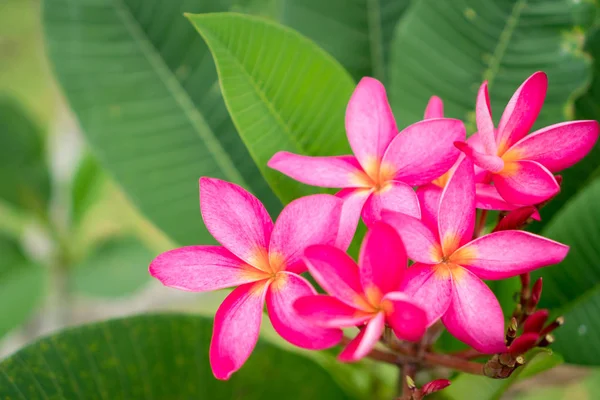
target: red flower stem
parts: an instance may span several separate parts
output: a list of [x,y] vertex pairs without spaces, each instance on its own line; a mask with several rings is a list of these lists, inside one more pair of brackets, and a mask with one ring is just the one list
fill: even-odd
[[404,366],[400,368],[400,372],[399,377],[400,381],[398,382],[399,386],[400,399],[409,399],[415,396],[411,396],[412,391],[408,384],[407,377],[410,377],[414,382],[414,378],[417,371],[417,364],[408,362]]
[[487,216],[488,211],[486,210],[481,210],[477,224],[474,234],[474,238],[480,237],[482,234],[485,227]]

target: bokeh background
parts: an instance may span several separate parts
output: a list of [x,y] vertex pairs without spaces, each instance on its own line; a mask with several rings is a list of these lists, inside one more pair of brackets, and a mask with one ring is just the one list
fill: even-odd
[[[193,160],[173,167],[159,147],[168,143],[171,126],[166,115],[162,125],[148,116],[175,105],[160,98],[162,88],[150,87],[144,69],[125,86],[118,80],[137,66],[135,57],[154,45],[174,82],[188,92],[211,126],[230,135],[218,138],[225,149],[235,152],[241,174],[255,192],[268,193],[264,199],[271,211],[282,205],[270,191],[245,152],[223,107],[210,52],[175,53],[185,46],[204,46],[182,15],[182,11],[204,12],[218,9],[216,1],[157,1],[115,0],[113,9],[100,0],[80,0],[47,1],[43,26],[40,0],[0,0],[0,360],[41,336],[72,325],[147,312],[177,311],[211,315],[227,293],[195,294],[166,289],[148,276],[147,265],[156,254],[184,243],[202,243],[206,238],[197,209],[196,179],[211,169]],[[600,54],[596,3],[588,0],[488,1],[481,6],[465,0],[452,12],[432,1],[382,1],[380,42],[356,28],[342,26],[349,20],[362,27],[365,17],[358,0],[313,1],[227,0],[227,9],[279,20],[309,36],[338,59],[356,80],[365,74],[388,81],[394,109],[403,126],[420,118],[429,95],[442,95],[449,116],[465,119],[470,133],[474,123],[472,108],[478,83],[485,78],[493,81],[492,103],[496,118],[517,85],[536,69],[544,69],[550,76],[550,92],[537,127],[568,119],[597,119],[600,114],[600,69],[595,57]],[[574,247],[565,264],[540,274],[545,278],[544,304],[556,314],[566,314],[567,323],[557,338],[557,349],[568,363],[515,385],[504,398],[535,399],[596,399],[600,383],[600,338],[600,183],[598,146],[579,167],[566,172],[563,194],[543,210],[544,223],[531,228]],[[368,365],[374,380],[361,377],[362,370],[352,367],[337,372],[348,387],[388,393],[395,377],[389,370]],[[518,284],[514,280],[494,287],[508,311],[514,303],[513,296]],[[136,40],[96,48],[102,35],[117,43],[127,29]],[[153,135],[162,130],[165,142],[155,141],[150,134],[146,147],[133,137],[151,131]],[[123,27],[101,26],[110,12],[123,19]],[[454,17],[466,23],[463,30],[443,33]],[[169,36],[172,23],[190,31],[178,36]],[[469,48],[468,38],[481,35],[481,49]],[[357,14],[345,20],[336,14],[341,8]],[[265,337],[281,345],[265,323]],[[457,344],[445,336],[440,343],[451,348]],[[102,133],[105,127],[115,133],[109,138]],[[324,355],[319,361],[325,365],[333,360]],[[175,132],[171,140],[186,140]],[[410,4],[410,17],[403,16]]]

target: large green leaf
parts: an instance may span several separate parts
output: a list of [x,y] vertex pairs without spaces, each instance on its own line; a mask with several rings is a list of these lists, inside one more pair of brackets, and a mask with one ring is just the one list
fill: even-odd
[[0,320],[0,338],[8,332],[26,321],[44,297],[47,273],[41,266],[31,263],[22,252],[18,243],[4,236],[0,236],[0,304],[3,304]]
[[99,196],[100,191],[104,176],[99,166],[94,158],[90,155],[86,154],[81,161],[76,171],[72,182],[71,193],[71,221],[74,226],[80,223],[85,214]]
[[566,324],[556,331],[556,341],[553,348],[565,357],[566,362],[590,365],[600,365],[600,292],[600,215],[598,200],[600,193],[600,179],[596,179],[591,185],[575,197],[557,214],[543,231],[545,236],[569,245],[570,250],[566,258],[561,264],[536,271],[533,277],[543,276],[544,284],[541,305],[564,313]]
[[583,33],[578,26],[592,24],[595,9],[592,2],[564,0],[529,1],[525,0],[458,0],[454,1],[420,0],[411,7],[399,24],[392,44],[390,69],[392,106],[404,125],[422,119],[425,105],[431,95],[438,95],[443,99],[447,116],[466,120],[471,134],[474,130],[474,108],[477,90],[484,80],[488,80],[491,104],[496,122],[513,92],[527,76],[539,69],[545,71],[549,78],[548,94],[537,127],[561,121],[573,115],[571,98],[588,82],[590,75],[590,63],[582,52]]
[[364,76],[371,76],[386,81],[390,44],[396,24],[409,4],[411,0],[360,0],[356,1],[338,0],[325,1],[321,0],[283,0],[281,16],[281,21],[309,37],[336,58],[350,73],[357,80]]
[[0,199],[5,201],[14,206],[45,215],[47,206],[50,196],[50,182],[49,173],[46,162],[45,148],[41,130],[14,99],[0,95]]
[[254,191],[272,211],[276,212],[281,204],[268,188],[231,124],[219,90],[215,69],[207,48],[183,16],[184,12],[210,12],[227,10],[232,0],[46,0],[43,13],[48,52],[58,79],[97,158],[116,179],[141,211],[169,236],[182,244],[196,243],[210,240],[198,211],[198,178],[204,175],[218,177],[239,183]]
[[187,15],[207,43],[215,59],[226,104],[239,133],[248,147],[251,154],[273,189],[285,201],[316,191],[266,167],[267,161],[278,151],[284,150],[307,155],[330,155],[347,153],[349,149],[344,131],[344,114],[347,102],[354,88],[354,83],[346,71],[329,55],[295,31],[264,19],[232,13]]
[[49,399],[122,400],[141,399],[208,399],[343,399],[348,398],[334,382],[326,371],[312,361],[299,355],[286,352],[260,341],[246,365],[227,382],[218,381],[213,377],[208,360],[208,350],[212,327],[207,319],[193,316],[159,315],[135,317],[89,325],[69,330],[43,339],[20,351],[0,364],[0,397],[20,400]]
[[600,391],[600,369],[590,369],[587,375],[582,378],[581,374],[576,374],[570,379],[559,379],[551,381],[547,380],[540,382],[542,384],[532,385],[524,392],[515,394],[512,398],[516,400],[592,400],[597,398]]

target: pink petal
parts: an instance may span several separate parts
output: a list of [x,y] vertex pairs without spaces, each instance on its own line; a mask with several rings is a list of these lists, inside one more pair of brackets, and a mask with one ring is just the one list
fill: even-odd
[[559,263],[564,259],[570,247],[528,232],[512,230],[505,230],[492,233],[476,239],[464,246],[451,256],[452,261],[467,268],[481,279],[505,279],[546,266]]
[[424,119],[440,118],[444,118],[444,114],[443,101],[437,96],[432,96],[429,101],[426,107],[424,115]]
[[515,161],[507,164],[505,170],[498,174],[493,174],[493,181],[499,193],[507,202],[516,204],[527,205],[533,205],[538,204],[550,198],[559,192],[560,187],[551,172],[537,162],[522,160],[524,161]]
[[308,282],[300,276],[292,273],[282,272],[272,283],[267,291],[266,302],[270,319],[275,330],[282,338],[295,345],[303,348],[317,350],[335,346],[343,337],[341,329],[333,329],[316,326],[313,322],[303,318],[295,311],[294,304],[298,299],[307,296],[313,296],[317,293]]
[[421,212],[421,220],[435,235],[437,238],[438,232],[438,224],[437,217],[442,190],[443,189],[433,184],[429,184],[424,186],[419,187],[416,193],[419,200]]
[[364,238],[361,249],[359,259],[359,267],[361,283],[365,293],[376,292],[381,296],[387,293],[398,290],[407,266],[407,258],[404,246],[397,232],[389,225],[383,222],[376,222],[369,229]]
[[419,262],[430,264],[434,264],[440,262],[442,257],[440,244],[435,234],[421,221],[413,217],[404,214],[387,211],[383,212],[383,221],[393,227],[399,235],[410,259]]
[[447,310],[451,301],[452,295],[452,281],[449,275],[441,273],[437,266],[416,263],[408,269],[401,287],[401,291],[407,295],[415,304],[419,306],[426,312],[427,318],[427,325],[430,326],[442,317]]
[[588,121],[575,121],[556,124],[539,130],[527,136],[518,142],[505,153],[504,158],[515,160],[528,160],[538,162],[552,172],[558,172],[573,165],[585,157],[594,146],[598,138],[598,121],[592,120]]
[[205,225],[214,238],[234,254],[251,265],[263,270],[267,264],[267,249],[273,225],[271,218],[262,204],[257,198],[239,186],[219,179],[202,177],[200,181],[200,206]]
[[370,186],[369,179],[354,156],[347,156],[314,157],[308,156],[298,155],[283,151],[275,154],[269,161],[267,165],[272,168],[296,180],[309,185],[331,188],[364,187]]
[[345,125],[350,146],[365,171],[370,175],[375,173],[386,149],[398,132],[392,111],[389,104],[384,86],[377,79],[366,77],[360,81],[350,99],[346,111]]
[[270,264],[274,272],[284,270],[298,273],[306,271],[306,267],[302,259],[304,249],[311,245],[321,244],[334,245],[337,239],[343,201],[334,196],[325,194],[318,194],[303,197],[295,200],[288,204],[279,215],[272,233],[269,248]]
[[200,292],[226,288],[268,278],[268,274],[247,264],[223,247],[219,246],[189,246],[172,250],[161,254],[152,261],[149,268],[150,274],[166,286],[172,287],[183,290]]
[[304,252],[306,264],[311,274],[321,287],[329,293],[350,306],[368,311],[371,309],[364,307],[362,289],[358,267],[354,261],[345,253],[341,250],[332,246],[317,245],[308,247]]
[[542,107],[545,97],[548,83],[546,74],[542,72],[537,72],[532,75],[519,87],[510,100],[505,109],[498,126],[496,140],[500,155],[507,149],[526,135],[533,125]]
[[363,312],[342,302],[334,297],[326,295],[314,295],[299,298],[293,305],[298,315],[309,320],[313,323],[320,326],[330,328],[358,326],[364,323],[372,318],[372,314]]
[[465,243],[470,241],[473,233],[475,216],[475,189],[473,163],[465,157],[458,166],[450,178],[441,196],[438,217],[438,228],[444,255],[449,255],[456,249]]
[[448,331],[458,339],[471,346],[476,350],[488,354],[497,353],[507,351],[504,342],[504,317],[497,299],[488,287],[478,278],[466,269],[460,268],[453,272],[453,288],[452,301],[442,320]]
[[[476,208],[488,210],[511,211],[524,207],[522,205],[509,203],[499,194],[495,186],[481,183],[476,183]],[[540,215],[536,208],[531,218],[540,221]]]
[[343,203],[340,221],[340,226],[335,246],[343,250],[347,250],[351,243],[354,237],[361,215],[364,206],[372,192],[372,190],[362,189],[343,189],[335,195],[342,199]]
[[504,166],[504,162],[502,158],[492,154],[483,153],[479,152],[474,149],[466,142],[454,142],[455,146],[474,162],[474,164],[483,169],[487,171],[494,172],[498,172],[502,170]]
[[397,292],[393,292],[387,294],[384,298],[382,303],[386,312],[386,321],[391,327],[398,338],[404,340],[415,342],[419,341],[425,333],[427,326],[427,314],[422,308],[416,305],[413,300],[403,293]]
[[402,182],[396,181],[389,181],[384,188],[374,192],[368,199],[365,204],[362,211],[362,216],[365,223],[368,226],[381,219],[381,214],[383,209],[403,213],[412,216],[416,218],[420,218],[420,209],[418,199],[412,187]]
[[481,86],[478,93],[476,105],[476,122],[479,136],[486,153],[490,155],[496,155],[497,153],[494,124],[492,120],[491,110],[488,89],[488,84],[486,80]]
[[261,281],[240,286],[229,294],[216,312],[209,354],[210,362],[214,374],[217,379],[226,380],[243,365],[250,355],[258,340],[266,291],[268,286],[267,281]]
[[[478,133],[475,133],[469,137],[466,141],[471,148],[479,153],[485,153],[485,150]],[[474,164],[475,178],[475,182],[484,182],[489,183],[489,179],[487,179],[489,175],[488,171]],[[457,160],[457,165],[459,162]]]
[[380,339],[385,327],[385,314],[381,312],[373,317],[367,324],[365,328],[353,339],[339,355],[338,360],[346,362],[353,362],[359,360],[370,353]]
[[409,126],[399,133],[390,144],[384,155],[382,163],[382,174],[393,176],[393,179],[404,182],[411,186],[418,186],[429,182],[445,173],[454,163],[460,154],[452,144],[456,141],[465,140],[466,134],[464,124],[460,120],[443,118],[420,121]]

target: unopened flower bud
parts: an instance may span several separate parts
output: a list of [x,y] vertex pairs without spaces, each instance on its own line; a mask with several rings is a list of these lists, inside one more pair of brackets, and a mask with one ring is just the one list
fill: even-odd
[[532,332],[528,333],[525,333],[515,339],[509,348],[509,353],[514,357],[518,356],[525,353],[534,347],[538,341],[540,335],[536,332]]
[[411,376],[406,375],[406,377],[405,377],[407,385],[410,390],[414,390],[417,388],[415,383],[413,379],[413,378],[409,377]]
[[542,330],[548,318],[549,314],[548,310],[544,309],[536,311],[527,318],[524,323],[523,327],[523,331],[526,333],[531,332],[540,333]]
[[445,379],[438,379],[425,384],[422,388],[422,395],[425,396],[439,391],[449,386],[451,383],[449,380]]
[[533,285],[531,293],[530,305],[534,310],[537,305],[538,304],[541,297],[543,282],[542,277],[541,277],[537,279]]
[[518,230],[522,228],[533,221],[533,215],[537,213],[536,207],[532,206],[526,206],[511,211],[499,221],[493,232],[496,232],[506,230]]
[[548,334],[552,332],[557,328],[563,325],[564,323],[564,318],[565,317],[562,316],[558,317],[551,323],[541,331],[541,336]]
[[550,334],[548,334],[538,343],[538,347],[546,347],[552,344],[554,341],[555,340],[554,335]]
[[515,339],[518,327],[518,323],[516,318],[513,316],[510,321],[507,329],[506,336],[506,346],[510,346],[513,340]]

